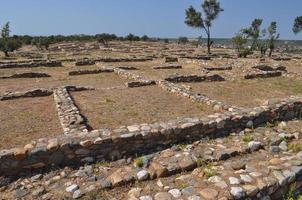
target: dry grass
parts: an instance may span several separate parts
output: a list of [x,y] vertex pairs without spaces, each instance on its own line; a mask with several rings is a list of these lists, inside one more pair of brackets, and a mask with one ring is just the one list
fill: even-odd
[[122,125],[130,125],[140,123],[149,123],[161,121],[166,121],[180,117],[203,116],[213,112],[212,109],[206,106],[194,103],[187,99],[182,97],[179,97],[164,91],[156,86],[152,86],[148,87],[127,89],[101,90],[96,91],[78,92],[72,94],[83,115],[87,117],[89,125],[90,125],[94,128],[116,128]]
[[245,107],[252,107],[262,105],[266,100],[274,98],[285,98],[291,95],[302,95],[302,80],[286,78],[284,77],[279,77],[277,78],[273,78],[253,80],[239,80],[224,82],[197,83],[186,84],[191,86],[194,92],[204,94],[214,99],[227,103],[231,105],[235,105]]
[[23,145],[37,139],[45,137],[50,137],[58,135],[64,133],[59,122],[54,103],[52,95],[51,97],[35,98],[29,98],[16,100],[6,101],[0,101],[0,149],[14,147]]

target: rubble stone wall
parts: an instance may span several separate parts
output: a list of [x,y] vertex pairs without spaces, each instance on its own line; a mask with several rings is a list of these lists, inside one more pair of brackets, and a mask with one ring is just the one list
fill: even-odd
[[[68,135],[62,135],[44,142],[38,142],[35,146],[31,145],[27,145],[23,148],[4,150],[0,151],[0,175],[14,174],[24,170],[31,170],[56,165],[61,166],[78,164],[88,159],[93,160],[105,159],[112,160],[122,158],[123,156],[132,155],[139,153],[144,153],[152,151],[161,146],[168,146],[175,143],[187,141],[192,141],[206,137],[216,137],[228,134],[232,131],[249,127],[256,127],[260,125],[278,120],[289,120],[297,117],[301,117],[302,111],[302,97],[292,97],[270,105],[220,114],[210,115],[204,118],[187,118],[169,121],[165,123],[143,124],[130,126],[113,130],[103,129],[90,132],[79,132]],[[54,94],[60,110],[64,107],[64,99],[70,101],[67,90],[62,88],[55,91]],[[66,106],[71,109],[77,109],[73,107]]]

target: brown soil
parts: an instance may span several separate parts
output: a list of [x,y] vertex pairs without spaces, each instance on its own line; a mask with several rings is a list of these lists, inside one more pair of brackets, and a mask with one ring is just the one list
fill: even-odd
[[223,102],[231,105],[235,105],[245,107],[253,107],[258,106],[263,104],[266,100],[276,98],[284,98],[288,97],[292,95],[302,95],[302,80],[297,79],[293,79],[282,77],[274,78],[248,80],[239,80],[224,82],[214,82],[194,83],[184,84],[191,86],[194,92],[204,94],[209,97]]
[[5,149],[24,145],[40,138],[47,137],[52,137],[63,133],[57,114],[52,95],[51,97],[32,98],[4,101],[0,101],[0,149]]
[[199,117],[213,113],[212,109],[206,106],[191,102],[190,100],[169,93],[156,86],[151,86],[149,87],[127,89],[101,90],[96,91],[78,92],[72,94],[78,107],[79,107],[82,114],[87,117],[89,125],[91,125],[94,129],[101,128],[117,128],[123,125],[131,125],[141,123],[150,123],[162,121],[166,121],[180,117],[190,117],[199,116]]

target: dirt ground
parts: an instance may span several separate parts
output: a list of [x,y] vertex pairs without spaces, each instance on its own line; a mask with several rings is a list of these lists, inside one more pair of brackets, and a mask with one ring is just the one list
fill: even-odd
[[87,117],[89,125],[95,129],[102,128],[117,128],[123,125],[130,125],[142,123],[152,123],[162,121],[166,121],[180,117],[190,117],[199,116],[199,117],[213,113],[212,109],[205,105],[194,103],[187,99],[169,93],[156,86],[151,86],[147,87],[126,89],[102,90],[71,93],[82,114]]
[[[97,69],[103,66],[127,66],[139,68],[130,72],[153,80],[161,80],[173,75],[204,75],[205,73],[202,69],[207,66],[232,66],[233,70],[223,71],[214,71],[210,74],[219,74],[227,80],[223,82],[186,83],[183,85],[190,85],[194,92],[204,94],[211,98],[227,104],[245,107],[252,107],[261,105],[267,100],[273,98],[285,98],[291,95],[302,95],[302,80],[282,77],[252,80],[244,80],[243,78],[256,64],[263,63],[270,65],[284,65],[288,71],[302,74],[302,65],[301,60],[293,59],[289,61],[277,61],[266,58],[264,63],[258,58],[254,57],[236,59],[232,58],[214,58],[210,60],[200,60],[179,58],[178,64],[182,65],[182,69],[175,69],[155,70],[153,67],[165,64],[165,56],[181,57],[179,55],[205,55],[205,49],[187,45],[169,44],[153,42],[110,42],[109,48],[84,49],[91,44],[70,44],[75,48],[81,46],[81,50],[52,50],[41,52],[33,51],[42,58],[46,57],[54,59],[74,59],[107,57],[120,58],[151,56],[157,57],[151,61],[139,62],[97,63],[91,66],[75,66],[75,62],[63,62],[64,67],[49,67],[0,69],[0,76],[8,76],[16,73],[33,72],[41,72],[49,74],[51,78],[15,79],[0,79],[0,95],[6,92],[23,91],[38,88],[50,88],[58,86],[69,85],[84,86],[96,88],[95,91],[78,92],[72,94],[81,112],[87,119],[89,124],[94,128],[116,128],[123,125],[131,125],[139,123],[150,123],[183,117],[204,116],[215,112],[205,105],[193,103],[189,99],[169,93],[156,86],[128,89],[124,83],[131,81],[112,73],[95,74],[76,76],[69,76],[68,72],[78,70]],[[26,143],[32,140],[47,136],[51,137],[62,133],[54,104],[53,97],[23,99],[0,102],[0,134],[1,138],[0,148],[11,147]],[[213,49],[214,53],[226,53],[233,56],[235,52],[229,49]],[[2,59],[0,61],[25,60],[29,58],[16,55],[6,60]]]
[[6,101],[0,101],[0,149],[6,148],[10,148],[27,144],[34,140],[45,137],[52,137],[63,133],[57,114],[54,102],[52,96],[48,97],[28,98]]
[[260,79],[248,80],[237,80],[225,82],[215,82],[193,83],[186,83],[185,85],[191,86],[193,91],[197,93],[204,94],[209,97],[226,103],[230,105],[235,105],[248,108],[262,105],[266,100],[276,98],[284,98],[288,97],[292,95],[302,95],[302,80],[283,77],[277,77],[275,78]]

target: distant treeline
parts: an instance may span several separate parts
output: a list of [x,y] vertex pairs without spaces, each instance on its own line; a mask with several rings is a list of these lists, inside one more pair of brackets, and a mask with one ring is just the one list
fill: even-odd
[[66,36],[62,35],[40,36],[18,35],[13,35],[11,38],[19,43],[23,45],[35,45],[39,47],[43,47],[48,48],[50,44],[53,44],[61,42],[82,41],[98,41],[104,44],[104,45],[108,45],[109,40],[110,41],[116,40],[123,41],[156,41],[159,39],[150,38],[146,35],[140,37],[130,33],[127,36],[123,37],[116,36],[115,34],[111,34],[103,33],[104,34],[88,35],[83,34],[75,35],[70,35]]

